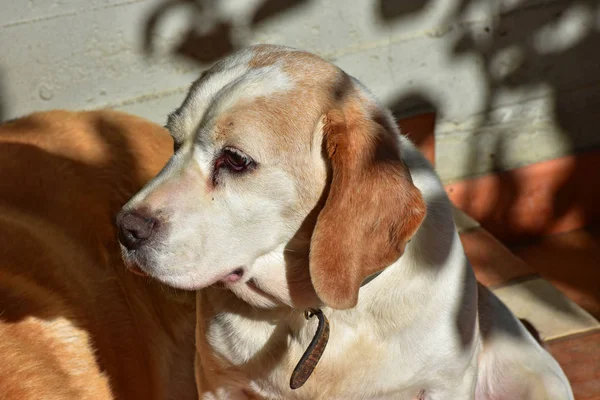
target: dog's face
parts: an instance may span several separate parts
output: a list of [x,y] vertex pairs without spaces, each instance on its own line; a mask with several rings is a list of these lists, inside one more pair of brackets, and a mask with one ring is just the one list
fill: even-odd
[[[177,288],[198,289],[220,283],[254,306],[290,305],[300,307],[314,305],[321,300],[341,309],[356,304],[358,288],[365,277],[387,266],[401,254],[406,239],[415,232],[425,213],[422,201],[399,157],[399,150],[377,107],[368,104],[350,78],[334,66],[313,55],[274,46],[261,46],[240,52],[216,64],[193,85],[182,106],[169,117],[167,126],[175,141],[175,153],[163,170],[125,206],[117,219],[124,258],[149,275]],[[385,210],[364,223],[375,207],[389,207],[386,197],[393,199],[399,209],[390,218],[401,219],[388,225]],[[380,193],[385,185],[388,190],[400,190],[400,196]],[[365,255],[366,242],[368,238],[371,248]],[[329,285],[331,278],[339,284]]]

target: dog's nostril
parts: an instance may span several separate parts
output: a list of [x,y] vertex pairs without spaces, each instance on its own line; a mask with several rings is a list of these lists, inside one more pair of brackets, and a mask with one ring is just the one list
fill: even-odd
[[136,239],[146,239],[150,237],[155,223],[154,219],[146,218],[141,219],[133,219],[132,223],[128,229],[131,233]]
[[154,218],[143,215],[134,211],[123,214],[119,219],[118,217],[119,237],[120,242],[127,248],[131,250],[139,248],[144,242],[151,238],[156,228],[157,220]]
[[235,270],[234,270],[232,274],[232,275],[236,275],[241,278],[243,276],[244,272],[243,268],[239,268]]

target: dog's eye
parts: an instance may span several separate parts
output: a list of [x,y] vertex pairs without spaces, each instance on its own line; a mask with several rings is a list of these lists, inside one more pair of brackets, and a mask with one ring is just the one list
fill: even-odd
[[231,170],[237,172],[241,172],[245,170],[249,167],[253,165],[253,161],[246,155],[240,151],[236,149],[230,148],[224,148],[221,158],[222,160],[221,165],[226,167]]

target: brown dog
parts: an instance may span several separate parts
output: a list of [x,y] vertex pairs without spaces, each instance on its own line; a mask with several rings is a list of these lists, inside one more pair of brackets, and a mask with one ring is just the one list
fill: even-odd
[[188,399],[197,397],[193,378],[194,336],[194,302],[192,294],[171,289],[127,271],[121,260],[114,227],[114,216],[127,199],[160,170],[172,153],[173,143],[167,132],[158,126],[132,116],[110,111],[71,113],[62,110],[37,114],[0,125],[0,399]]

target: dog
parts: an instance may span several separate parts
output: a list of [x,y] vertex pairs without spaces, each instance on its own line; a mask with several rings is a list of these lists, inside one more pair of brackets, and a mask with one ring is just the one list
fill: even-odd
[[193,84],[181,106],[170,115],[166,125],[174,140],[175,152],[162,171],[125,205],[117,219],[123,256],[130,267],[176,289],[196,290],[196,382],[200,399],[562,399],[573,399],[569,383],[557,362],[534,339],[509,310],[488,289],[478,285],[462,247],[443,186],[431,165],[406,137],[400,136],[392,116],[359,81],[316,55],[285,47],[261,45],[239,51],[214,64]]
[[163,128],[134,116],[107,110],[86,112],[51,111],[34,114],[0,125],[0,400],[52,399],[197,399],[197,391],[194,379],[194,353],[195,299],[193,293],[173,289],[152,280],[129,273],[123,264],[113,218],[126,201],[157,173],[172,154],[172,140]]

